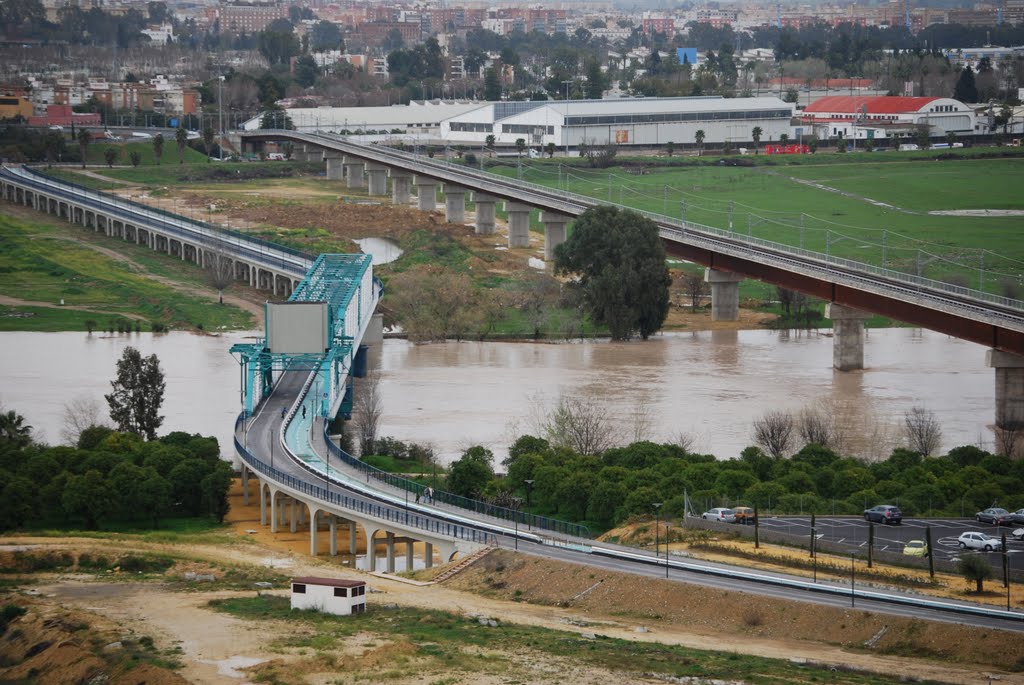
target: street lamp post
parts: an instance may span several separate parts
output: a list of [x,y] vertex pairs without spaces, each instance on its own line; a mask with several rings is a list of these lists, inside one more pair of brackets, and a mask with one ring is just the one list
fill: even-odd
[[[525,479],[524,482],[527,488],[527,508],[530,509],[531,507],[531,497],[532,487],[535,481],[534,479]],[[527,520],[528,526],[528,530],[532,530],[532,513],[528,515]]]
[[657,560],[659,555],[660,545],[660,509],[663,504],[662,502],[657,502],[652,504],[656,513],[656,538],[655,555]]

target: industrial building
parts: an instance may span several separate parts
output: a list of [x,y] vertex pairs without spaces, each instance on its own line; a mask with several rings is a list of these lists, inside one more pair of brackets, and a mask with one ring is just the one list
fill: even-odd
[[813,134],[823,140],[839,138],[858,140],[874,140],[915,136],[918,125],[927,125],[931,136],[940,137],[952,132],[960,136],[969,136],[975,133],[975,112],[963,103],[950,98],[930,97],[865,96],[830,96],[816,100],[800,113],[802,123],[813,128]]

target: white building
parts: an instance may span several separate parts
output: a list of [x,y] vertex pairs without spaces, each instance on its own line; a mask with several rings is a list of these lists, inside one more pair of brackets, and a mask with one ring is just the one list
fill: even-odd
[[[477,102],[429,101],[415,101],[407,105],[364,107],[337,107],[289,108],[287,113],[296,129],[301,132],[328,132],[382,130],[390,132],[396,129],[404,133],[438,135],[445,120],[479,108],[482,104]],[[242,124],[243,131],[259,129],[262,116],[257,116]]]
[[815,135],[822,140],[839,138],[859,140],[914,136],[919,124],[928,125],[931,136],[940,137],[951,131],[961,136],[974,134],[976,114],[965,104],[951,98],[880,96],[829,96],[817,99],[801,112],[802,123],[812,126]]
[[362,613],[366,610],[365,597],[366,585],[364,581],[359,581],[317,577],[298,577],[292,579],[290,609],[312,610],[338,615],[348,615]]
[[441,121],[440,136],[447,141],[483,144],[489,135],[493,135],[497,144],[512,145],[521,137],[531,146],[553,143],[559,147],[577,147],[581,144],[662,145],[670,141],[680,144],[693,144],[697,130],[703,130],[706,144],[750,141],[754,126],[762,128],[762,140],[778,139],[781,134],[791,135],[792,105],[776,97],[728,98],[714,96],[677,98],[626,98],[595,100],[504,102],[487,103],[467,112]]

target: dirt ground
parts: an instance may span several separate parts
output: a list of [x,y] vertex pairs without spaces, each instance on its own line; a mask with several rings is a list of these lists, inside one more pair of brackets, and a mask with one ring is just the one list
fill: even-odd
[[[371,588],[368,607],[394,605],[451,611],[465,615],[494,617],[503,622],[616,638],[819,663],[895,676],[907,675],[939,682],[983,685],[995,681],[1024,685],[1024,674],[1014,673],[1024,655],[1018,636],[948,623],[931,623],[855,610],[809,605],[715,589],[633,576],[497,550],[442,585],[362,573],[325,554],[308,556],[309,529],[272,535],[260,522],[256,505],[244,506],[236,485],[229,517],[233,544],[158,543],[118,540],[33,538],[7,539],[4,543],[111,553],[121,550],[157,551],[191,559],[167,571],[180,577],[184,570],[215,573],[225,565],[253,565],[288,575],[323,575],[367,580]],[[283,668],[303,682],[314,684],[333,682],[314,656],[303,651],[266,647],[290,629],[272,621],[248,622],[208,610],[207,603],[214,598],[252,595],[252,591],[173,591],[160,583],[136,583],[70,574],[43,579],[24,600],[39,607],[33,622],[53,628],[88,622],[94,644],[151,637],[160,650],[175,652],[182,666],[177,675],[191,683],[238,683]],[[623,682],[622,675],[574,663],[540,662],[525,655],[505,655],[523,660],[521,682],[563,682],[566,673],[579,683]],[[368,640],[345,645],[336,657],[355,670],[380,668],[381,664],[406,652],[405,646]],[[68,677],[96,667],[83,643],[79,651],[62,651],[61,668],[47,683],[74,682]],[[508,681],[483,671],[451,682],[490,685]],[[0,681],[29,673],[27,663],[0,671]],[[423,673],[388,682],[429,683],[440,674]],[[174,673],[160,672],[144,682],[175,685]],[[84,638],[49,636],[55,644],[81,644]]]

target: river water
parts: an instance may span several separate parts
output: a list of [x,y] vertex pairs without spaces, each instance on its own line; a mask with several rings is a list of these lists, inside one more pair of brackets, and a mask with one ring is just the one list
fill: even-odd
[[[906,412],[917,405],[934,412],[943,427],[943,450],[966,443],[992,448],[991,425],[994,417],[993,372],[984,366],[984,347],[927,331],[905,328],[868,330],[864,372],[840,373],[832,370],[832,337],[814,332],[729,331],[664,334],[646,342],[526,343],[472,342],[414,345],[402,340],[386,340],[379,358],[382,416],[379,434],[433,446],[443,464],[455,459],[468,445],[483,444],[501,458],[516,435],[533,432],[562,395],[587,398],[599,406],[624,443],[636,437],[670,442],[685,433],[696,450],[730,459],[751,443],[752,422],[769,410],[798,410],[812,405],[837,416],[852,451],[870,457],[888,454]],[[214,337],[177,332],[166,334],[0,333],[0,403],[23,414],[38,434],[52,443],[60,442],[62,406],[71,399],[87,398],[102,402],[124,346],[132,344],[144,354],[157,353],[166,376],[163,434],[176,429],[218,437],[224,456],[230,455],[233,421],[239,410],[239,366],[227,352],[232,344],[251,339],[253,333],[234,333]]]

